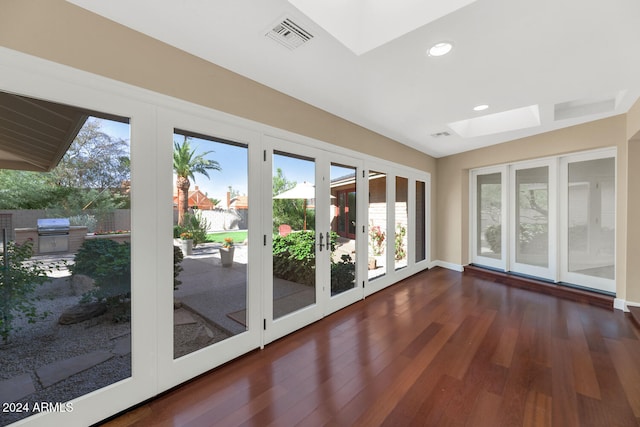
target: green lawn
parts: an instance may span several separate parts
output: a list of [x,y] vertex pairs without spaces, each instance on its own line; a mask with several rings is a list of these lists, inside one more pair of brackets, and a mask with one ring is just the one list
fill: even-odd
[[232,238],[235,244],[240,244],[246,240],[248,232],[246,231],[228,231],[230,232],[225,232],[211,233],[207,235],[207,241],[219,243],[223,243],[225,238],[230,237]]

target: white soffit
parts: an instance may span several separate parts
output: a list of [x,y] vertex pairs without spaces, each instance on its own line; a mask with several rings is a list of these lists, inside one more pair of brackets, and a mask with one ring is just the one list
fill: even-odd
[[357,55],[363,54],[472,3],[477,0],[396,0],[392,1],[384,0],[287,0]]
[[554,104],[554,121],[581,117],[604,113],[613,113],[618,106],[620,100],[624,95],[625,91],[623,90],[614,95],[604,96],[597,98],[587,98]]
[[470,138],[529,128],[542,125],[541,123],[538,104],[483,116],[465,120],[449,123],[448,126],[458,134],[465,138]]

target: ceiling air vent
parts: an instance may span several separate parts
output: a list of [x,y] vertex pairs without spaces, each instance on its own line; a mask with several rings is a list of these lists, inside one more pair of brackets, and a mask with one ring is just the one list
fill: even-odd
[[439,132],[431,134],[431,137],[437,138],[442,137],[446,137],[451,135],[450,133],[446,131],[441,131],[443,132]]
[[270,38],[291,50],[295,49],[312,39],[313,35],[308,32],[288,18],[284,18],[281,22],[277,23],[272,29],[267,32],[266,37]]

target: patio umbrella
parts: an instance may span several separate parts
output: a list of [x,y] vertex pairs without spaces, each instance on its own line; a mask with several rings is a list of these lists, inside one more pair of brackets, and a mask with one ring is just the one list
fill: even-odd
[[303,229],[306,230],[306,226],[307,222],[306,220],[307,212],[307,199],[315,199],[315,186],[307,181],[297,184],[292,188],[281,193],[273,197],[275,199],[303,199],[303,204],[304,218]]

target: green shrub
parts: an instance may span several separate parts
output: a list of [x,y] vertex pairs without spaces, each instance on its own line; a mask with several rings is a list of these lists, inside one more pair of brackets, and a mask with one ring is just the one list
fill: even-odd
[[5,343],[9,341],[9,337],[14,328],[13,322],[17,314],[23,315],[29,323],[34,323],[37,317],[46,317],[47,313],[38,314],[35,304],[38,298],[33,295],[34,289],[48,280],[47,273],[58,268],[63,264],[56,264],[47,268],[42,262],[30,260],[33,254],[33,241],[30,240],[21,245],[12,242],[8,242],[4,251],[0,253],[0,335]]
[[398,223],[396,227],[395,240],[395,260],[403,260],[406,256],[406,252],[404,244],[404,238],[406,235],[406,227],[399,223]]
[[351,289],[355,286],[355,264],[350,256],[346,254],[342,254],[340,262],[331,262],[331,294],[335,295],[345,291]]
[[274,276],[279,278],[313,286],[315,283],[315,232],[293,232],[285,236],[275,235],[273,242],[273,272]]
[[174,264],[173,273],[173,287],[175,291],[182,282],[178,280],[178,276],[183,269],[181,266],[181,262],[183,261],[184,257],[182,251],[180,247],[173,245],[173,266]]
[[[274,276],[279,278],[313,286],[315,285],[315,257],[316,245],[315,232],[305,231],[292,232],[286,236],[275,235],[273,241],[273,272]],[[330,239],[330,249],[332,253],[335,249],[337,236],[336,232],[331,232]]]
[[195,214],[191,213],[186,213],[184,216],[184,221],[182,226],[178,225],[174,226],[173,234],[174,238],[179,238],[181,233],[187,232],[191,233],[193,237],[193,243],[194,247],[201,243],[207,242],[207,235],[210,225],[206,218],[202,216],[201,212],[196,212]]
[[75,263],[70,269],[73,274],[84,274],[94,279],[95,288],[83,295],[83,302],[96,301],[105,302],[112,313],[114,321],[127,321],[130,317],[131,263],[131,251],[129,242],[120,243],[107,239],[97,239],[93,240],[86,240],[75,256]]
[[493,225],[487,227],[484,232],[486,240],[492,252],[496,254],[501,254],[501,224],[497,224]]
[[69,221],[71,226],[87,226],[87,233],[92,233],[96,231],[97,224],[98,222],[95,216],[90,214],[80,214],[82,215],[77,215],[69,217]]

